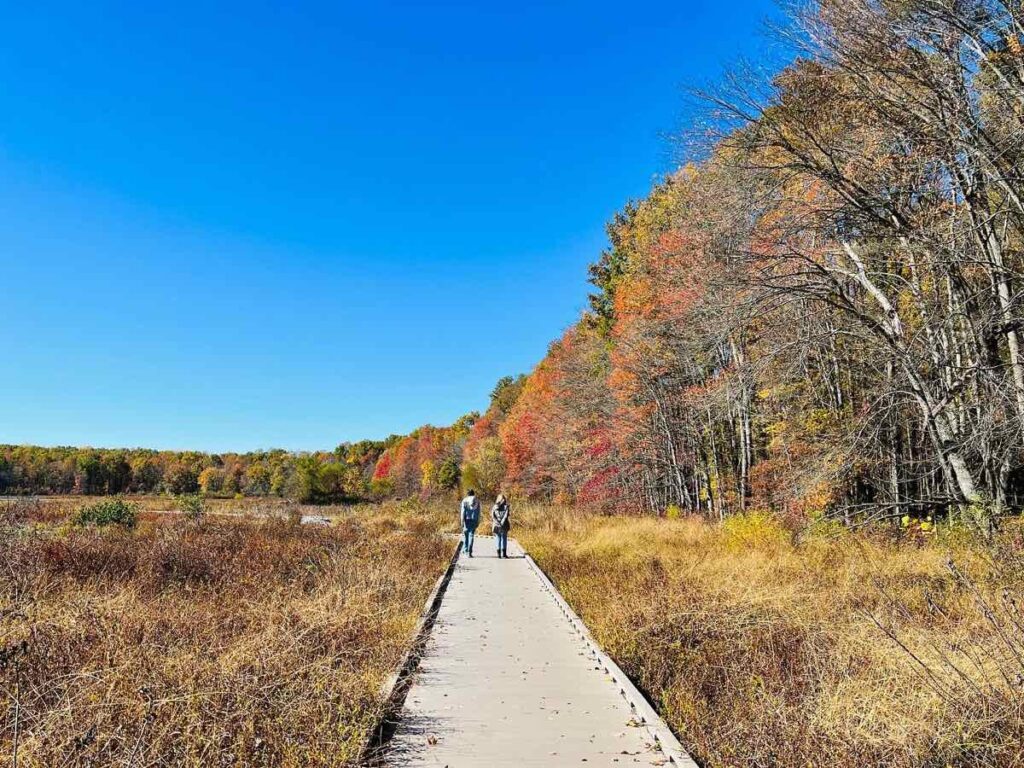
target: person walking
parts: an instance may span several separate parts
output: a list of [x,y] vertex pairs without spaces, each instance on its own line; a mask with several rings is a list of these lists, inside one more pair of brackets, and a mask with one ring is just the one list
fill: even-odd
[[507,550],[508,534],[510,527],[510,505],[507,499],[503,494],[499,494],[492,508],[491,514],[492,518],[492,530],[496,538],[497,544],[497,557],[507,559]]
[[469,557],[473,557],[473,547],[476,529],[480,520],[481,506],[474,490],[470,489],[461,503],[460,510],[460,517],[462,525],[463,539],[463,549]]

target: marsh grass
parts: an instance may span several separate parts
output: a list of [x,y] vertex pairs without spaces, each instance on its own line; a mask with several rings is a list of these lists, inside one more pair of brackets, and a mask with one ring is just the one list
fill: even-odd
[[[327,528],[297,525],[303,509],[287,502],[215,501],[199,520],[167,513],[167,499],[142,499],[137,528],[70,526],[80,500],[0,504],[0,686],[0,755],[18,750],[19,766],[337,766],[351,764],[379,708],[378,687],[403,653],[426,595],[448,559],[458,528],[456,501],[316,508],[333,520]],[[854,533],[826,525],[796,534],[765,514],[712,525],[693,518],[602,517],[571,509],[514,504],[512,534],[536,557],[603,645],[652,700],[703,766],[1008,766],[1024,764],[1024,626],[1019,601],[1024,581],[1024,534],[1013,526],[987,544],[962,531],[941,530],[926,538],[884,528]]]
[[352,764],[380,705],[379,687],[403,653],[425,600],[452,548],[411,510],[406,521],[416,532],[396,526],[386,513],[371,509],[338,513],[331,528],[295,525],[284,516],[189,518],[142,511],[136,530],[80,528],[67,524],[75,506],[49,504],[7,510],[0,536],[0,754],[22,766],[339,766]]
[[600,642],[648,695],[701,764],[711,766],[1007,766],[1024,764],[1024,628],[1018,609],[1023,561],[1019,533],[1005,532],[994,548],[957,535],[936,536],[925,542],[909,542],[887,532],[853,534],[833,529],[794,536],[768,517],[753,517],[720,527],[699,520],[591,516],[572,510],[519,507],[517,536],[554,580]]

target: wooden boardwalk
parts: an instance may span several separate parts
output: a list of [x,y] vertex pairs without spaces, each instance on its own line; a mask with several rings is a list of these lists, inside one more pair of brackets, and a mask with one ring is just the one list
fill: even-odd
[[495,558],[493,539],[478,537],[474,558],[460,556],[409,693],[395,734],[387,748],[387,766],[433,766],[453,768],[516,766],[694,766],[685,756],[662,750],[642,720],[650,721],[652,711],[637,712],[624,697],[617,668],[591,645],[554,590],[514,542],[510,542],[510,559]]

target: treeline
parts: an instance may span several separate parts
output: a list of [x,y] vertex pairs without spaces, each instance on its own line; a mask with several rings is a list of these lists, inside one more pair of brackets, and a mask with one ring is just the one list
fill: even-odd
[[[483,418],[473,411],[447,427],[423,426],[409,434],[342,444],[332,451],[300,452],[277,450],[219,454],[189,451],[0,445],[0,494],[85,495],[156,494],[182,495],[199,493],[212,497],[282,497],[309,503],[350,502],[456,493],[464,483],[476,483],[487,489],[496,489],[504,482],[505,468],[500,443],[482,437],[488,425],[500,424],[513,404],[526,377],[500,379],[492,395],[491,406]],[[470,466],[463,461],[467,451],[475,458]]]
[[373,497],[453,493],[458,486],[618,510],[685,510],[714,517],[762,507],[801,519],[825,515],[923,516],[955,509],[987,526],[1024,499],[1024,375],[1021,282],[1024,252],[1024,14],[1020,0],[819,0],[798,12],[791,34],[796,60],[766,85],[734,78],[722,92],[707,96],[713,141],[703,156],[657,183],[646,198],[626,206],[608,226],[610,247],[591,268],[591,309],[557,341],[530,376],[501,380],[484,415],[470,414],[449,428],[424,427],[410,435],[303,457],[279,452],[214,457],[146,452],[90,453],[85,461],[104,466],[101,482],[70,451],[25,468],[15,449],[3,449],[0,487],[131,490],[137,485],[196,486],[213,492],[280,493],[310,498]]
[[605,505],[663,510],[672,505],[717,517],[758,505],[803,517],[832,514],[919,515],[956,508],[986,524],[1021,500],[1024,363],[1021,359],[1021,272],[1024,243],[1024,14],[1020,0],[820,0],[799,12],[789,39],[800,55],[767,85],[734,78],[722,92],[707,96],[716,140],[703,161],[683,167],[617,216],[608,229],[612,246],[592,268],[592,310],[554,345],[497,431],[510,484],[530,494]]
[[378,458],[398,440],[398,436],[382,441],[365,441],[341,445],[331,452],[297,453],[281,450],[219,454],[128,449],[105,449],[0,445],[0,494],[185,494],[202,493],[213,497],[252,496],[278,496],[306,502],[350,501],[366,498],[370,493],[371,480]]
[[803,518],[825,515],[924,516],[954,509],[988,527],[1005,510],[1018,508],[1023,494],[1024,363],[1021,359],[1021,273],[1024,242],[1024,11],[1015,0],[819,0],[794,17],[790,41],[800,54],[767,85],[734,78],[722,92],[707,96],[714,142],[703,158],[666,177],[645,199],[629,205],[609,225],[610,247],[591,269],[592,309],[553,346],[510,405],[494,406],[471,428],[462,453],[465,476],[485,488],[507,487],[521,494],[617,509],[683,509],[715,517],[757,507]]

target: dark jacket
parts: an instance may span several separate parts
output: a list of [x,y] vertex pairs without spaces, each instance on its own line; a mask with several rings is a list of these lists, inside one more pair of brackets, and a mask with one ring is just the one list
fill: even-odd
[[468,496],[461,502],[460,513],[460,520],[464,528],[475,529],[479,523],[480,517],[480,503],[478,498],[474,496]]
[[492,530],[495,532],[508,532],[510,528],[510,506],[507,501],[502,503],[495,503],[491,511],[492,521]]

